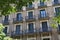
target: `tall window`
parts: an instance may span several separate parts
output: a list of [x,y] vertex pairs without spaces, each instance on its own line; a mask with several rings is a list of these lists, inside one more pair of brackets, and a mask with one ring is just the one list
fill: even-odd
[[60,7],[56,7],[58,8],[55,8],[56,14],[56,16],[60,15]]
[[58,0],[54,0],[54,4],[58,4]]
[[29,23],[28,26],[28,28],[29,32],[33,32],[34,30],[33,31],[34,27],[34,24],[33,23]]
[[21,25],[16,25],[16,33],[19,34],[20,33],[20,29]]
[[17,19],[18,21],[22,20],[22,14],[20,13],[17,14]]
[[7,33],[7,27],[5,27],[3,31],[6,35]]
[[46,17],[46,11],[44,10],[40,10],[40,17]]
[[43,32],[49,31],[48,30],[47,22],[42,22],[42,28]]
[[28,12],[28,18],[31,19],[33,18],[33,12],[31,11],[32,12]]
[[44,6],[44,2],[40,1],[40,6]]
[[9,16],[7,16],[9,15],[5,16],[4,21],[8,21]]
[[31,8],[32,8],[32,4],[29,4],[28,7]]

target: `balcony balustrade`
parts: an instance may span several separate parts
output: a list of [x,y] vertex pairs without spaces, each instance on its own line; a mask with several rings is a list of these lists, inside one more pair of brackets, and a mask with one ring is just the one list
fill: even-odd
[[23,31],[22,30],[18,31],[15,31],[11,32],[11,36],[15,36],[13,37],[20,36],[24,35],[22,36],[27,35],[34,35],[38,33],[42,33],[47,32],[45,33],[52,32],[52,27],[48,27],[48,29],[42,29],[42,28],[29,30],[27,29]]
[[43,3],[38,3],[38,8],[43,8],[47,7],[47,4]]
[[36,16],[34,15],[30,17],[28,16],[25,17],[26,22],[36,21],[34,20],[36,20]]
[[19,36],[23,35],[23,31],[21,30],[17,31],[13,31],[11,32],[11,36],[16,36],[14,37]]
[[52,27],[47,27],[49,28],[39,28],[39,30],[38,30],[40,33],[45,32],[52,32]]
[[23,17],[19,18],[21,19],[13,18],[13,23],[22,23],[23,21]]
[[34,9],[34,5],[29,5],[25,8],[28,10],[30,10]]
[[41,20],[48,20],[50,18],[48,14],[46,15],[42,15],[38,14],[38,19]]
[[57,2],[53,2],[54,7],[56,5],[60,5],[60,2],[58,1],[59,2],[55,1]]
[[54,13],[54,17],[56,17],[60,16],[60,12],[58,13]]
[[29,35],[36,34],[37,33],[37,29],[27,30],[29,29],[25,30],[23,35]]
[[2,23],[4,25],[9,25],[9,20],[3,20]]

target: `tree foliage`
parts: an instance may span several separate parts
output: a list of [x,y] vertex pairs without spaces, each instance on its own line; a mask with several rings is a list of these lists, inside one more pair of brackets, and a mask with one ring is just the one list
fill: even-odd
[[51,18],[52,19],[51,24],[51,25],[53,28],[57,28],[58,26],[59,24],[60,26],[60,15],[56,16]]
[[4,27],[0,22],[0,40],[13,40],[9,37],[7,37],[5,33],[3,31]]
[[[12,12],[14,12],[18,10],[16,9],[21,9],[23,5],[24,6],[27,6],[28,2],[30,4],[35,0],[0,0],[0,11],[2,15],[7,15],[11,13]],[[10,5],[13,4],[15,5]]]
[[[12,12],[16,12],[17,10],[21,10],[22,6],[27,6],[27,4],[33,4],[31,3],[35,1],[33,0],[0,0],[0,9],[1,15],[7,15],[11,13]],[[47,0],[39,0],[43,2]],[[12,4],[12,5],[11,6],[11,4]]]

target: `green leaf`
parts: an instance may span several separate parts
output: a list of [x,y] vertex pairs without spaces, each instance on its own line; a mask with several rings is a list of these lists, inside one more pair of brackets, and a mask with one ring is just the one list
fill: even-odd
[[4,28],[4,27],[0,22],[0,32],[2,32]]
[[11,40],[13,39],[9,37],[5,37],[4,40]]
[[[2,10],[1,13],[1,15],[5,15],[3,16],[11,14],[12,12],[16,12],[17,10],[21,11],[22,6],[27,6],[29,4],[33,4],[31,3],[35,1],[33,0],[0,0],[0,10]],[[15,4],[17,6],[15,8],[11,7],[10,4]],[[40,1],[45,2],[47,0],[42,0]]]
[[41,2],[45,2],[47,0],[40,0]]

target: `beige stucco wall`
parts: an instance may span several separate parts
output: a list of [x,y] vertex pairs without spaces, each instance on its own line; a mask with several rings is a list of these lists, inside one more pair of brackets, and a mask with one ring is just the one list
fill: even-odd
[[[47,2],[48,7],[42,8],[38,9],[40,8],[34,8],[36,9],[25,11],[27,10],[25,10],[19,13],[22,13],[23,19],[23,23],[13,24],[13,18],[16,18],[16,15],[18,12],[10,14],[9,17],[10,23],[9,21],[10,24],[9,25],[5,25],[5,27],[8,27],[8,31],[6,32],[11,33],[13,31],[15,31],[16,27],[16,25],[21,25],[21,27],[22,29],[20,30],[26,30],[28,26],[26,25],[31,22],[26,22],[25,17],[26,17],[28,12],[31,11],[33,11],[33,13],[36,17],[36,21],[33,22],[32,23],[34,23],[35,28],[37,29],[43,26],[42,25],[41,23],[45,21],[47,21],[48,27],[50,27],[49,23],[50,25],[50,20],[40,20],[42,21],[38,20],[39,9],[40,10],[45,9],[47,11],[45,12],[49,14],[49,17],[53,17],[55,12],[55,8],[58,7],[60,7],[60,6],[52,6],[51,2],[52,4],[52,1],[50,0],[50,2]],[[0,22],[1,24],[3,19],[4,21],[4,16],[3,16],[1,17],[0,18]],[[45,37],[42,37],[42,39],[40,39],[39,35],[37,38],[37,40],[39,39],[41,40]],[[58,37],[60,38],[60,36]],[[50,6],[49,7],[49,5],[50,5]],[[59,39],[59,40],[60,40],[60,39]]]
[[[26,22],[25,18],[27,15],[29,11],[33,11],[33,15],[35,15],[36,16],[36,21],[33,22],[35,24],[35,28],[40,28],[41,25],[41,22],[47,21],[47,23],[49,27],[49,23],[48,20],[42,20],[40,21],[40,20],[38,20],[38,14],[39,14],[39,10],[45,9],[47,13],[49,13],[49,16],[52,17],[54,13],[54,8],[52,6],[51,7],[47,7],[48,8],[34,9],[34,10],[29,10],[29,11],[22,11],[22,12],[20,12],[20,13],[22,13],[23,19],[24,22],[23,23],[19,23],[21,25],[22,24],[22,28],[24,30],[27,29],[27,25],[29,22]],[[10,19],[10,25],[9,25],[9,29],[8,28],[9,32],[13,31],[13,30],[15,30],[17,24],[13,24],[13,18],[16,18],[16,15],[17,13],[14,13],[9,15],[9,19]],[[19,13],[19,12],[18,13]],[[4,18],[4,17],[3,17]],[[0,21],[1,21],[1,20]]]

